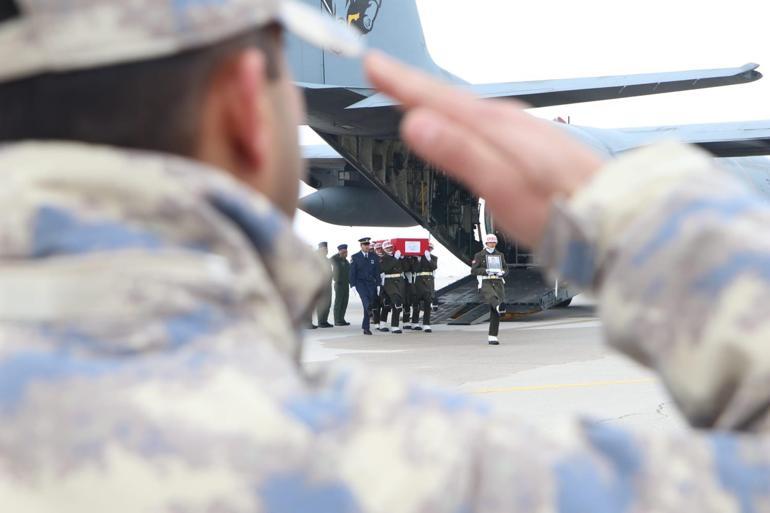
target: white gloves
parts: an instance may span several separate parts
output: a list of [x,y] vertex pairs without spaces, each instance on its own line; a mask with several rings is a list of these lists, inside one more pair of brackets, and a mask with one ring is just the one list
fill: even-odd
[[396,259],[400,259],[402,255],[401,254],[400,250],[396,250],[394,254],[394,256]]
[[380,275],[381,281],[381,286],[384,286],[385,280],[385,273],[381,273]]
[[429,250],[426,250],[424,253],[425,258],[429,261],[431,260],[431,254]]

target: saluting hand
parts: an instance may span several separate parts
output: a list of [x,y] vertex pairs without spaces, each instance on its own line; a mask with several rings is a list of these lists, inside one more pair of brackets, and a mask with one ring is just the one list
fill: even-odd
[[399,101],[407,113],[401,125],[401,137],[424,159],[434,164],[462,183],[470,190],[485,199],[496,220],[506,232],[530,247],[535,247],[541,238],[553,198],[568,197],[589,180],[602,164],[600,157],[553,124],[536,118],[526,113],[523,104],[512,101],[480,100],[470,93],[443,83],[421,72],[396,62],[379,52],[370,52],[365,63],[369,78],[378,89]]

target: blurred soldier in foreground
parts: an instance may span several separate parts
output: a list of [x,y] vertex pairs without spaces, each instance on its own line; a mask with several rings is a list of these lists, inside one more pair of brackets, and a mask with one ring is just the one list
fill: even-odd
[[[316,306],[317,324],[319,328],[329,328],[334,327],[328,321],[332,299],[332,275],[330,270],[328,280],[323,289],[320,297]],[[328,258],[328,243],[324,241],[319,243],[317,248],[317,252],[322,261],[329,261],[331,268],[331,263]]]
[[347,258],[348,252],[348,248],[347,244],[342,244],[337,247],[338,253],[331,257],[331,261],[333,269],[334,291],[334,326],[347,326],[351,324],[345,320],[345,316],[348,304],[350,283],[349,279],[350,267],[350,263]]
[[[435,284],[434,273],[437,268],[437,257],[433,256],[431,252],[433,248],[432,243],[419,260],[415,266],[413,280],[414,278],[415,299],[412,314],[413,330],[421,330],[427,333],[431,333],[432,329],[430,325],[431,311],[431,303],[435,293]],[[421,309],[423,313],[422,322],[420,322],[420,315]]]
[[387,239],[383,244],[384,253],[381,264],[381,275],[382,279],[381,283],[391,307],[391,325],[390,332],[396,334],[403,333],[400,327],[401,317],[401,312],[403,308],[404,288],[404,282],[400,250],[393,252],[393,244]]
[[731,178],[713,170],[711,161],[697,150],[671,144],[632,154],[607,166],[561,132],[506,104],[482,102],[374,55],[367,64],[373,82],[408,108],[403,134],[415,150],[476,189],[509,232],[534,248],[554,271],[599,293],[609,341],[659,371],[687,418],[702,431],[638,434],[601,423],[581,422],[559,438],[551,438],[472,399],[383,372],[352,367],[325,367],[309,375],[299,369],[298,327],[328,277],[314,255],[290,233],[300,172],[296,138],[301,109],[281,56],[280,25],[292,26],[341,52],[354,43],[291,3],[266,0],[173,1],[0,1],[0,234],[0,502],[4,513],[256,512],[659,512],[766,511],[770,500],[768,319],[766,315],[769,210],[764,202]]
[[353,255],[349,274],[350,288],[355,288],[362,302],[364,311],[363,315],[362,328],[364,335],[372,335],[370,328],[370,319],[373,315],[374,324],[379,323],[379,309],[376,302],[377,294],[377,288],[380,278],[380,263],[376,255],[371,249],[371,240],[368,236],[359,240],[361,251]]
[[488,341],[489,345],[499,345],[498,339],[500,315],[505,313],[505,284],[504,277],[507,273],[507,266],[503,253],[496,250],[498,240],[495,234],[488,234],[485,241],[485,248],[474,256],[471,268],[471,274],[480,278],[479,290],[483,301],[489,305],[490,319]]

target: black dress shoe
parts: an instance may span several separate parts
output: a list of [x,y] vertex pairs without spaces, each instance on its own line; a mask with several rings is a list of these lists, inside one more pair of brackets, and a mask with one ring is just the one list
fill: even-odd
[[349,322],[345,321],[341,322],[336,322],[335,321],[334,326],[349,326],[350,324]]
[[323,323],[320,323],[319,326],[321,328],[332,328],[333,326],[333,325],[327,322]]
[[319,327],[313,324],[310,325],[305,328],[308,329],[316,329]]
[[369,330],[363,330],[363,334],[366,335],[372,335],[372,332]]
[[423,328],[419,326],[416,326],[412,328],[412,330],[417,331],[422,331]]

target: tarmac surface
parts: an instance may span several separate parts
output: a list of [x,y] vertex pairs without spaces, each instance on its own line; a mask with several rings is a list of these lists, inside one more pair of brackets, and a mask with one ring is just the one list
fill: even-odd
[[360,328],[361,306],[353,303],[346,316],[351,326],[307,331],[303,361],[310,368],[330,362],[354,360],[376,368],[389,368],[412,378],[425,379],[481,397],[502,411],[514,414],[547,431],[558,431],[579,416],[627,427],[660,430],[680,430],[684,424],[669,396],[654,374],[603,344],[600,322],[591,301],[578,296],[570,308],[552,310],[512,322],[501,323],[500,346],[489,346],[486,341],[487,323],[471,326],[434,325],[432,334],[406,330],[403,335],[375,332],[373,336],[364,336]]

